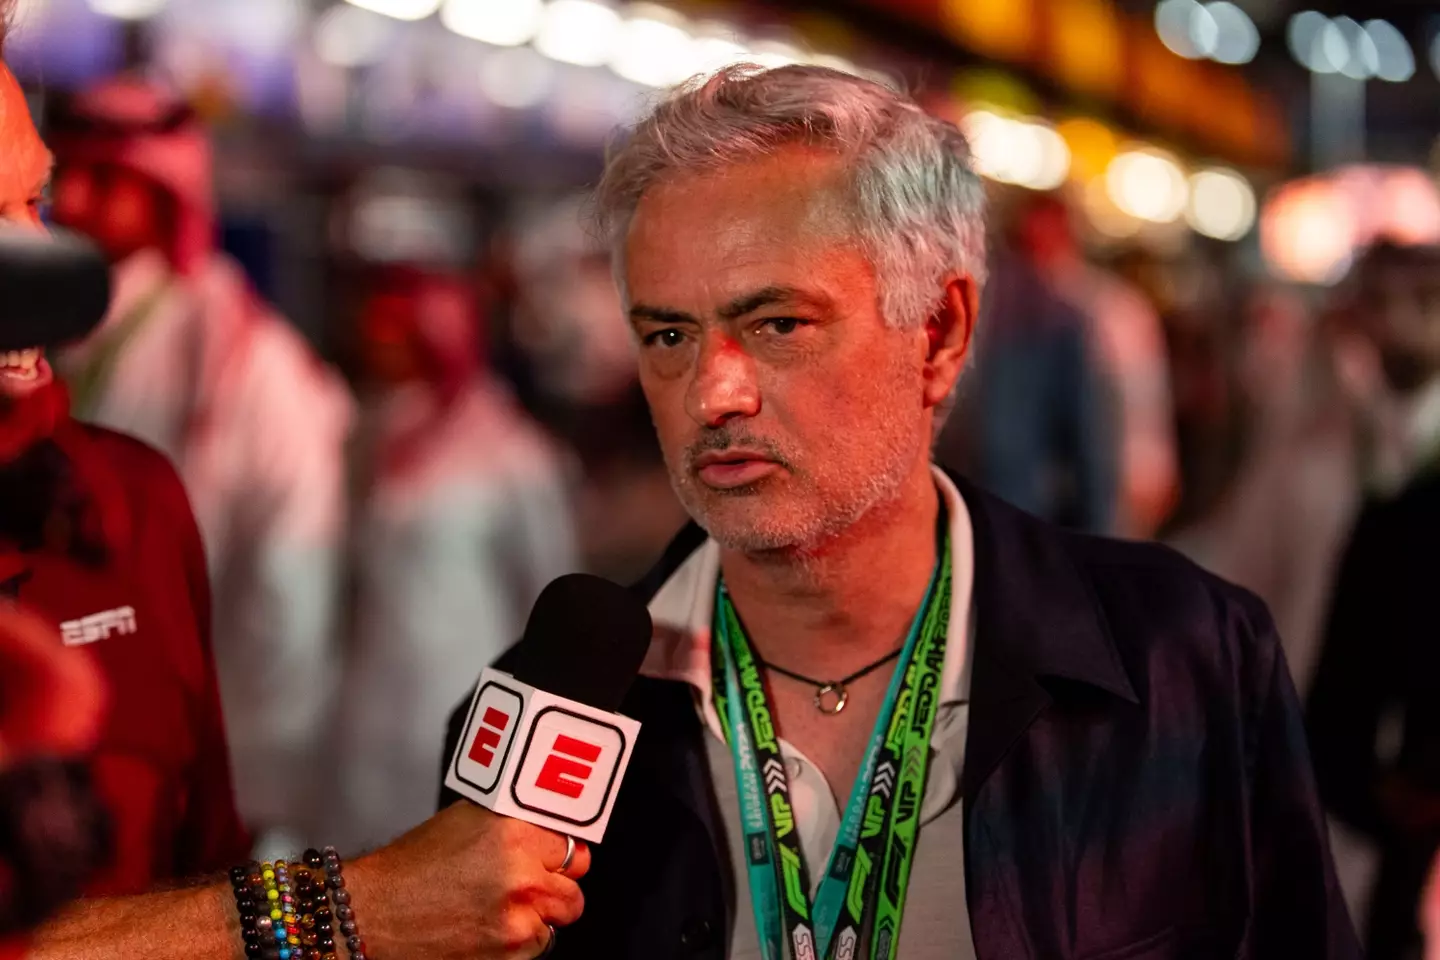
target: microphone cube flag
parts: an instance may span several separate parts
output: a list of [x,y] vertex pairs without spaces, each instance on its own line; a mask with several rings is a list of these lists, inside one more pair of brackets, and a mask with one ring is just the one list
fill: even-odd
[[488,668],[481,675],[462,736],[447,771],[446,786],[498,814],[522,820],[590,842],[601,842],[641,724],[632,719],[558,696],[519,681],[499,670]]

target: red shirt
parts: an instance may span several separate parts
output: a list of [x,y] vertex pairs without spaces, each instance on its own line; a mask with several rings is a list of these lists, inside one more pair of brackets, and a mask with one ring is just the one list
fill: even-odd
[[216,871],[246,859],[250,843],[236,811],[210,635],[210,597],[202,542],[180,479],[163,455],[128,436],[66,420],[55,434],[87,483],[90,500],[120,519],[122,535],[103,563],[88,563],[58,548],[21,551],[14,542],[0,540],[0,582],[8,582],[20,603],[54,620],[68,644],[86,646],[110,682],[110,709],[93,766],[97,787],[112,816],[116,850],[111,866],[95,877],[86,892],[95,896],[144,892],[161,882]]

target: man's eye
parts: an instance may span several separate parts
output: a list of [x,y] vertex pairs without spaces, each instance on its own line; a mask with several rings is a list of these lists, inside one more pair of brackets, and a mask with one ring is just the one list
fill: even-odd
[[683,341],[683,334],[680,330],[673,328],[667,328],[645,336],[643,342],[648,346],[676,347]]
[[800,319],[792,317],[775,317],[766,319],[761,322],[761,327],[771,327],[776,334],[787,335],[792,333],[803,323]]

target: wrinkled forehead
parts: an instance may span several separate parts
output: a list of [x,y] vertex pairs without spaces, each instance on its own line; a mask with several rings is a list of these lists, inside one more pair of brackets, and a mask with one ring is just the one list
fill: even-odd
[[661,221],[671,228],[688,224],[702,230],[714,230],[728,222],[739,220],[790,227],[797,231],[813,231],[843,216],[847,209],[849,174],[846,158],[829,151],[796,145],[777,149],[771,153],[701,171],[674,171],[651,185],[641,197],[631,224],[632,238],[636,221]]
[[695,174],[679,174],[651,186],[641,198],[625,237],[623,270],[628,293],[653,298],[683,290],[695,295],[702,287],[720,295],[734,287],[752,287],[786,280],[777,274],[816,271],[827,259],[855,249],[849,202],[849,180],[842,159],[831,153],[796,147],[756,160]]

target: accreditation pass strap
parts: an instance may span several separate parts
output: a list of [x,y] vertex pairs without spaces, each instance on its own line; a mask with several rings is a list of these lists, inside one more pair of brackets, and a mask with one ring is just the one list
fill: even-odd
[[844,812],[836,843],[813,902],[809,874],[799,842],[785,767],[764,682],[744,630],[722,581],[717,585],[712,671],[713,699],[734,759],[750,890],[762,955],[767,960],[852,960],[860,956],[860,940],[870,924],[870,960],[895,960],[930,755],[929,747],[939,702],[950,607],[951,558],[948,531],[941,541],[940,558],[923,602],[913,622]]

